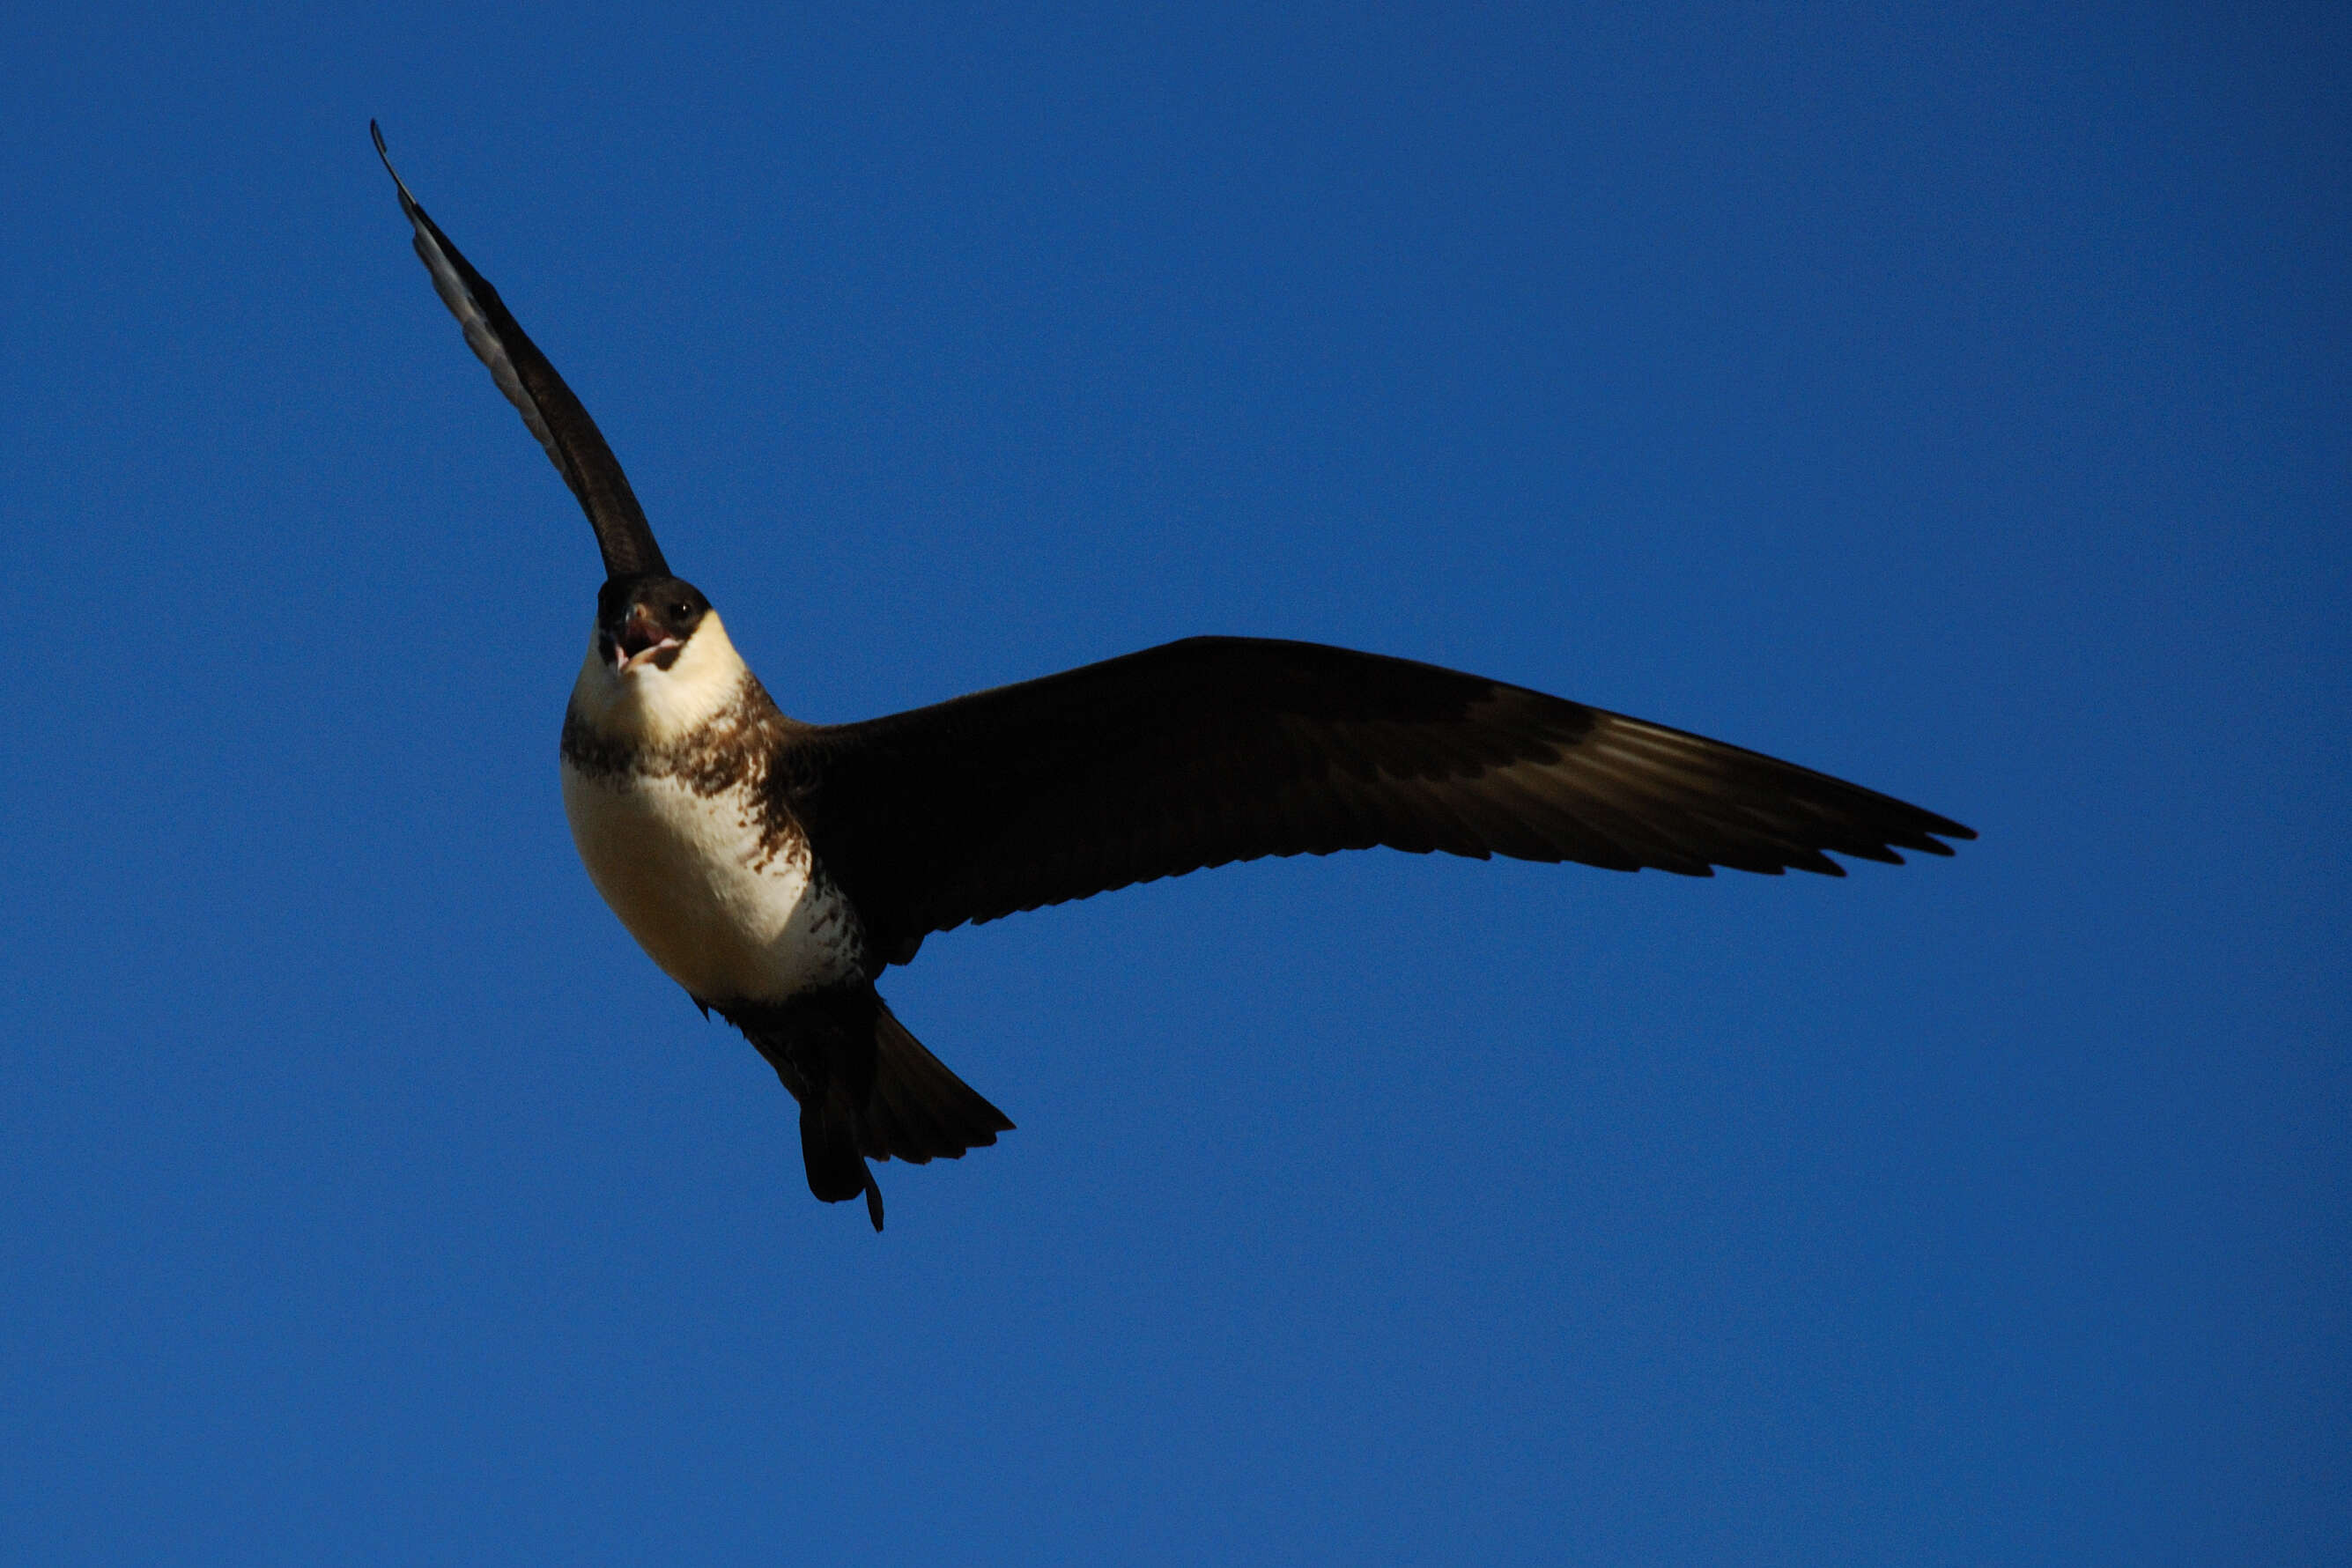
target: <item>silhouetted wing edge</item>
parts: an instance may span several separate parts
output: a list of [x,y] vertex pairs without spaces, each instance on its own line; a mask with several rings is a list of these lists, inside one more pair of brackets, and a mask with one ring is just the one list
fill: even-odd
[[395,184],[403,212],[412,224],[415,249],[428,269],[436,293],[461,325],[465,340],[542,447],[591,521],[609,577],[667,574],[667,566],[622,468],[583,405],[508,310],[493,287],[472,267],[415,199],[391,162],[381,130],[372,120],[370,129],[376,151]]

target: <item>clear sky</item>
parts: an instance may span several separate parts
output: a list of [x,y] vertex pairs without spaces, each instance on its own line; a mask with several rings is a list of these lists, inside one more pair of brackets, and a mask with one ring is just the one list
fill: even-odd
[[[12,676],[0,792],[0,1561],[32,1563],[846,1562],[2315,1563],[2352,1560],[2352,1053],[2347,1053],[2347,672],[2352,672],[2352,16],[2341,5],[1259,7],[92,6],[33,0],[0,18],[1,496]],[[790,1100],[755,1054],[657,973],[593,896],[561,818],[554,742],[599,577],[586,525],[432,294],[366,134],[373,115],[421,198],[492,279],[604,424],[667,546],[791,713],[850,720],[1202,631],[1312,637],[1470,668],[1784,755],[1950,814],[1984,835],[1950,862],[1715,881],[1377,855],[1236,868],[936,938],[885,994],[1020,1131],[958,1163],[882,1167],[890,1230],[806,1194]]]

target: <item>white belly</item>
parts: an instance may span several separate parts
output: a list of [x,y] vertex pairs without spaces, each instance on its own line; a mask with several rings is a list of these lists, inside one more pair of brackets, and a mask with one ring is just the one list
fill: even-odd
[[578,851],[597,890],[655,963],[698,1000],[712,1003],[779,1000],[813,986],[854,978],[857,973],[854,918],[838,891],[813,883],[807,847],[771,854],[763,846],[759,816],[741,794],[698,795],[674,778],[636,775],[590,777],[567,763],[562,768],[563,803]]

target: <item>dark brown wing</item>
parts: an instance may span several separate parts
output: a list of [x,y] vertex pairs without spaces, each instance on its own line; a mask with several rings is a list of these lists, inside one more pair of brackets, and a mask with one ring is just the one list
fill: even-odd
[[1898,847],[1940,854],[1972,830],[1901,801],[1751,752],[1465,673],[1302,642],[1197,638],[864,723],[799,730],[780,756],[773,779],[810,833],[821,861],[859,908],[877,952],[903,963],[925,933],[1234,860],[1374,847],[1709,875],[1717,865],[1776,875],[1788,867],[1842,876],[1824,851],[1899,864]]
[[415,200],[392,164],[379,129],[370,121],[374,144],[395,184],[403,211],[413,226],[415,248],[428,268],[437,293],[459,321],[467,342],[544,448],[585,511],[594,530],[608,578],[668,574],[668,569],[640,506],[621,468],[584,407],[505,307],[494,288],[472,267]]

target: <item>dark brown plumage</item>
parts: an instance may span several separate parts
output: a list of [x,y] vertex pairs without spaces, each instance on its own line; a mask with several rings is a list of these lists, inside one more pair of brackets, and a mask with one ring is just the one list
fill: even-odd
[[460,323],[467,342],[541,445],[587,515],[596,536],[608,579],[667,574],[668,568],[626,476],[583,405],[505,306],[494,287],[476,270],[414,198],[390,161],[379,126],[371,121],[373,143],[394,184],[404,214],[412,224],[414,247],[433,278],[436,292]]
[[997,1132],[1014,1130],[1009,1118],[950,1071],[902,1026],[868,983],[860,983],[812,992],[778,1004],[726,1006],[721,1010],[771,1065],[800,1106],[804,1169],[814,1195],[831,1203],[865,1195],[875,1229],[883,1227],[883,1201],[866,1161],[898,1159],[916,1165],[995,1143]]
[[1899,864],[1899,848],[1948,856],[1943,838],[1972,838],[1971,830],[1927,810],[1756,752],[1500,682],[1411,661],[1297,642],[1203,637],[859,724],[797,730],[778,751],[770,777],[866,921],[869,942],[887,962],[906,962],[927,933],[1236,860],[1372,847],[1710,875],[1714,865],[1774,875],[1789,868],[1843,876],[1823,851]]
[[1832,854],[1899,864],[1903,849],[1946,856],[1969,828],[1878,793],[1743,749],[1490,679],[1412,661],[1297,642],[1201,637],[862,723],[814,727],[785,717],[740,660],[700,592],[671,576],[627,480],[585,410],[483,280],[393,173],[402,206],[437,290],[588,514],[607,571],[593,646],[562,732],[567,813],[593,879],[641,944],[697,999],[740,1028],[798,1101],[810,1189],[827,1202],[864,1195],[877,1230],[884,1214],[868,1160],[924,1162],[993,1142],[1013,1123],[900,1026],[872,984],[887,964],[908,963],[929,933],[1235,860],[1375,847],[1710,875],[1713,868],[1844,875]]

